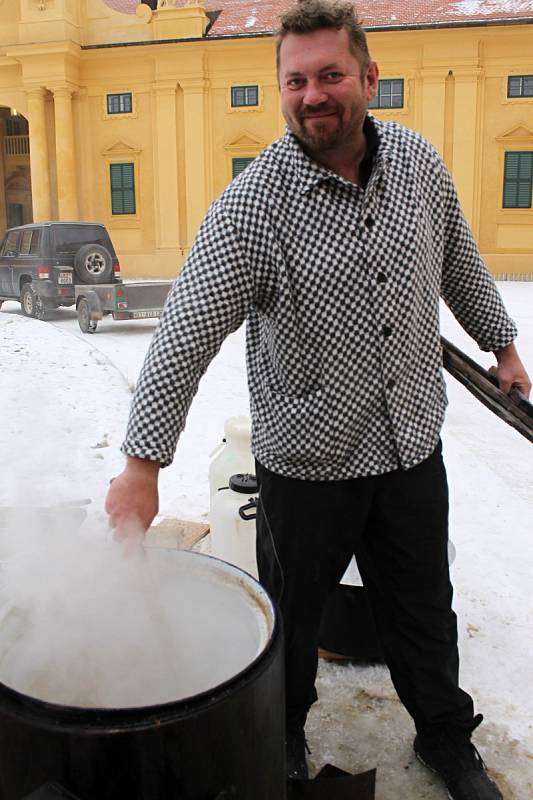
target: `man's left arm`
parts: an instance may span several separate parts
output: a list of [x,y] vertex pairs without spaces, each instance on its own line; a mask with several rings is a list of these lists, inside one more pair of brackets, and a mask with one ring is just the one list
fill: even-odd
[[472,233],[463,213],[451,178],[441,161],[442,179],[442,197],[445,211],[444,240],[444,253],[441,288],[442,297],[460,324],[477,343],[481,350],[494,352],[497,362],[496,374],[501,390],[508,394],[514,386],[528,398],[531,390],[531,382],[517,352],[514,342],[517,335],[516,325],[508,315],[495,282],[480,254]]
[[514,342],[504,347],[494,351],[498,364],[496,372],[500,389],[507,394],[514,388],[527,398],[529,398],[531,390],[531,381],[519,357]]

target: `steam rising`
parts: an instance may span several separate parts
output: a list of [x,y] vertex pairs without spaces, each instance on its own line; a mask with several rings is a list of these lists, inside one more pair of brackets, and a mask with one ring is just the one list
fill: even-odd
[[126,552],[126,544],[116,544],[95,522],[78,532],[68,511],[53,515],[19,514],[5,520],[0,530],[0,681],[26,695],[63,705],[112,708],[153,705],[189,697],[214,687],[239,673],[261,652],[268,638],[266,619],[241,583],[224,575],[212,559],[181,551],[136,549],[134,553]]

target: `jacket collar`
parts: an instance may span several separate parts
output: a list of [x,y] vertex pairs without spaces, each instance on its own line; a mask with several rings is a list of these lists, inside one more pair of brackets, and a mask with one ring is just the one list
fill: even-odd
[[[349,182],[338,175],[315,161],[306,154],[296,136],[287,129],[284,140],[288,152],[297,174],[298,188],[301,193],[307,193],[317,186],[326,181],[335,180],[345,184]],[[365,156],[373,159],[374,163],[378,163],[383,167],[388,161],[389,148],[384,142],[384,135],[383,124],[368,113],[364,123],[364,129],[367,140],[367,150]]]

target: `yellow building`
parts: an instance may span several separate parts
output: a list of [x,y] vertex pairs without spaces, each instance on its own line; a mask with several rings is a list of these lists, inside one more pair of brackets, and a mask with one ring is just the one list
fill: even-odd
[[[6,226],[45,219],[81,219],[102,221],[108,228],[126,276],[173,276],[183,262],[205,210],[236,173],[284,131],[277,90],[272,32],[278,14],[290,0],[188,0],[160,0],[156,10],[131,0],[17,0],[0,0],[0,237]],[[421,132],[437,146],[452,173],[464,207],[489,267],[498,277],[533,278],[533,2],[478,3],[425,0],[385,3],[360,2],[356,5],[369,34],[370,50],[380,66],[380,92],[374,113],[382,119],[394,119]]]

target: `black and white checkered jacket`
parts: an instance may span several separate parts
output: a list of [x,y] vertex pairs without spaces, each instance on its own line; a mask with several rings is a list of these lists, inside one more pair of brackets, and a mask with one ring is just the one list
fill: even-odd
[[174,286],[150,348],[135,393],[123,453],[169,464],[200,378],[227,335],[247,320],[247,355],[254,454],[265,467],[283,475],[314,480],[344,479],[412,467],[428,456],[437,444],[446,405],[439,334],[439,294],[482,350],[494,350],[510,343],[517,336],[461,211],[451,179],[433,147],[414,131],[371,119],[380,140],[366,190],[310,161],[290,132],[270,146],[227,189],[211,207],[199,231],[189,257]]

